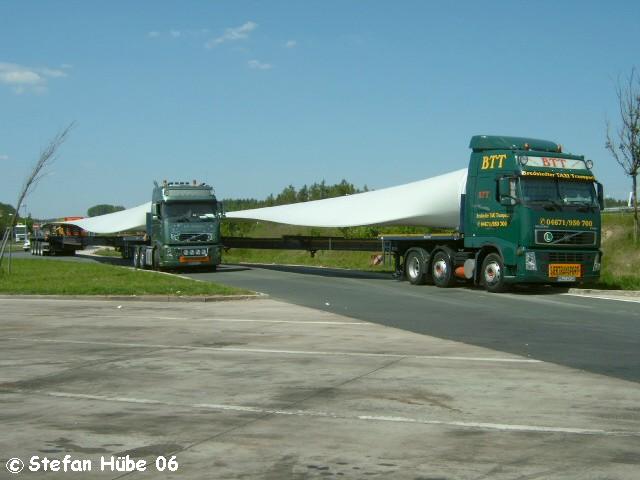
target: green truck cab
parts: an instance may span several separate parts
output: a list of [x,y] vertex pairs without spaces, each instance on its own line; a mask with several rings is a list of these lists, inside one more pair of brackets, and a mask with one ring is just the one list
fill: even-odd
[[490,292],[502,292],[512,284],[547,284],[569,286],[597,280],[600,274],[601,260],[601,211],[603,207],[603,189],[592,173],[593,162],[581,156],[564,153],[558,143],[530,138],[480,135],[472,137],[470,144],[472,150],[467,175],[465,191],[460,200],[460,222],[457,231],[451,235],[396,236],[388,235],[381,237],[384,251],[395,257],[397,275],[407,278],[412,284],[434,283],[438,287],[450,287],[463,280],[484,286]]
[[472,151],[468,173],[464,211],[464,246],[468,249],[494,253],[487,262],[486,255],[482,255],[481,280],[489,286],[500,289],[502,283],[579,283],[599,278],[601,264],[600,239],[601,222],[600,217],[604,192],[592,173],[593,162],[580,156],[563,153],[561,146],[553,142],[528,138],[508,137],[474,136],[469,144]]
[[201,266],[213,271],[220,264],[222,248],[220,233],[220,221],[223,214],[222,206],[217,200],[211,186],[195,182],[165,182],[161,185],[155,184],[152,195],[151,211],[147,213],[146,224],[146,237],[143,245],[136,245],[132,256],[134,266],[138,268],[154,268],[158,269]]

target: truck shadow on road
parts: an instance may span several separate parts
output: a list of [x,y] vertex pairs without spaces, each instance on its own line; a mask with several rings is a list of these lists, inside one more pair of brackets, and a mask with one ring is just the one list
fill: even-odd
[[224,265],[223,269],[218,270],[221,273],[228,271],[228,267],[240,268],[245,270],[250,269],[262,269],[292,273],[296,273],[327,277],[362,279],[371,279],[396,281],[390,272],[372,272],[356,270],[339,269],[322,267],[289,265],[263,264],[241,263],[243,264],[232,264]]

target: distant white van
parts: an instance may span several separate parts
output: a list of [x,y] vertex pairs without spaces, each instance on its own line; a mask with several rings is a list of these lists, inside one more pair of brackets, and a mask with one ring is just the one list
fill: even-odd
[[25,242],[27,239],[27,226],[24,224],[17,224],[14,228],[14,235],[15,241],[16,243]]

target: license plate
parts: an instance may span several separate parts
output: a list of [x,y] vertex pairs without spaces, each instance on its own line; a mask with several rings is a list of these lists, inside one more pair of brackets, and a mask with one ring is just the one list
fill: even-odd
[[179,258],[179,262],[185,264],[192,265],[209,262],[210,258],[208,257],[198,257],[180,256]]
[[548,269],[548,276],[551,277],[559,277],[581,277],[581,264],[549,264]]

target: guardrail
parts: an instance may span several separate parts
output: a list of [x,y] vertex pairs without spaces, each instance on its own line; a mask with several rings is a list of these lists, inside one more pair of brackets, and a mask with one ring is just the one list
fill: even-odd
[[606,213],[630,213],[634,211],[633,207],[629,207],[623,206],[621,207],[609,207],[604,209],[603,212]]

